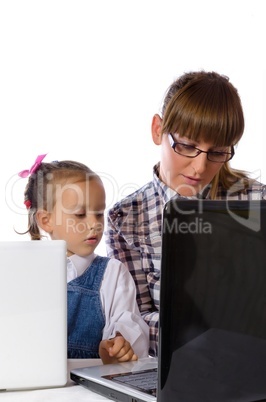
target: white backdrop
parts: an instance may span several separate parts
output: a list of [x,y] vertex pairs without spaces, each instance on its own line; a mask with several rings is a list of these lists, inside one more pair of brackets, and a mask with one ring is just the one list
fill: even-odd
[[[0,97],[1,168],[0,183],[2,189],[0,201],[1,212],[0,240],[14,239],[19,240],[29,238],[16,235],[14,227],[21,232],[26,229],[26,213],[23,204],[23,192],[26,182],[17,178],[17,172],[30,167],[38,154],[48,153],[46,161],[68,159],[78,160],[88,165],[103,176],[107,193],[107,209],[115,202],[152,178],[152,167],[158,160],[160,149],[153,144],[150,133],[150,125],[153,114],[159,111],[166,90],[175,78],[186,71],[202,69],[215,71],[229,76],[232,82],[238,89],[242,100],[246,121],[245,133],[232,162],[233,167],[248,170],[266,183],[265,139],[266,85],[265,37],[266,32],[264,0],[225,0],[221,1],[205,0],[100,0],[94,1],[40,0],[1,0],[0,5]],[[103,254],[105,249],[102,244],[97,251]]]

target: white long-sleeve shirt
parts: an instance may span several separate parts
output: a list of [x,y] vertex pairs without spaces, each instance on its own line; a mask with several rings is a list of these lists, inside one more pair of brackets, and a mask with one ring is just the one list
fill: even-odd
[[[135,353],[140,357],[148,356],[149,342],[149,328],[141,316],[136,301],[136,291],[135,284],[127,268],[119,261],[111,258],[107,265],[100,290],[100,295],[106,322],[103,332],[102,339],[109,339],[115,336],[117,332],[121,333],[126,340],[129,341]],[[75,255],[67,258],[67,283],[82,275],[87,268],[91,265],[97,254],[94,253],[86,257],[82,257]]]

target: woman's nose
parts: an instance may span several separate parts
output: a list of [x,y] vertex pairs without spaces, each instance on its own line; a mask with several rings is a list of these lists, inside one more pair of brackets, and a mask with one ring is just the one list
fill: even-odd
[[191,164],[193,168],[198,174],[202,174],[205,170],[208,162],[207,155],[207,153],[203,153],[202,151],[197,157],[193,158],[192,162]]

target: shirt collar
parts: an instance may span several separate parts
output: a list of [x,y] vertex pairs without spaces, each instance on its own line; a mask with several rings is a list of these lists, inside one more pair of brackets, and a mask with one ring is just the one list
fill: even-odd
[[75,267],[77,272],[77,276],[79,276],[83,274],[85,270],[89,267],[96,256],[96,255],[97,254],[93,253],[88,256],[83,257],[75,254],[67,258],[72,262],[72,263]]
[[153,178],[155,186],[156,189],[159,195],[164,201],[164,203],[168,202],[172,197],[177,195],[177,193],[169,187],[163,182],[161,180],[159,177],[159,171],[160,163],[158,163],[154,166],[153,171]]

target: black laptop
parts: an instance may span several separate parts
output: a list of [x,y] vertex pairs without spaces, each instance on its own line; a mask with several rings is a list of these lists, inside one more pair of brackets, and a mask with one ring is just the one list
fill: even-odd
[[[159,354],[158,361],[152,358],[115,365],[107,365],[73,370],[70,377],[78,383],[112,399],[123,402],[141,402],[146,401],[172,402],[246,402],[266,400],[266,201],[230,201],[184,200],[174,198],[165,205],[163,220],[163,233],[161,271],[160,320],[159,331]],[[151,385],[146,385],[146,374]]]

